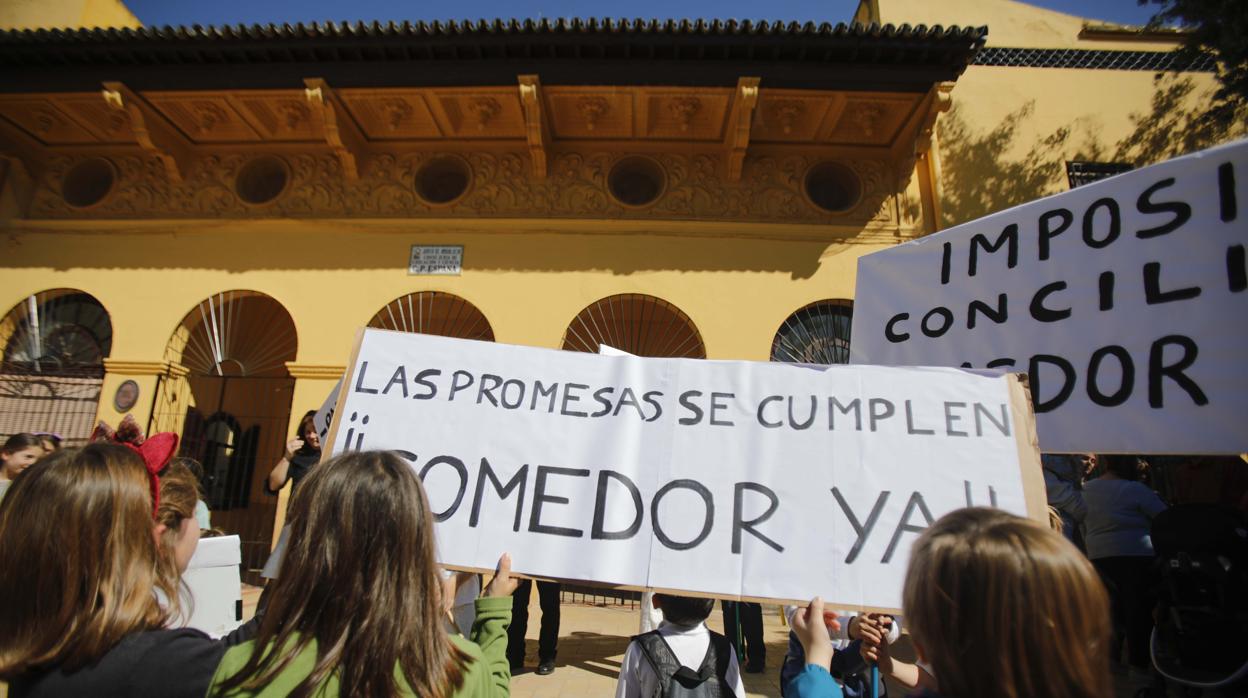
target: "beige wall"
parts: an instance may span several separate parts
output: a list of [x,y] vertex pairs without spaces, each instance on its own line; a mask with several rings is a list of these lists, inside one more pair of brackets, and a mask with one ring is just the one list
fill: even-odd
[[987,46],[1041,48],[1072,48],[1122,50],[1169,50],[1174,43],[1166,42],[1127,40],[1082,40],[1077,37],[1085,24],[1099,25],[1103,23],[1011,0],[877,0],[881,23],[972,27],[989,26]]
[[[585,305],[618,293],[647,293],[674,303],[696,323],[711,358],[767,359],[775,332],[789,314],[816,299],[853,297],[857,257],[885,245],[837,241],[814,226],[802,226],[808,239],[793,239],[795,234],[748,237],[750,225],[646,223],[647,232],[622,232],[608,221],[417,221],[371,230],[369,223],[269,221],[194,224],[174,222],[141,231],[97,233],[90,222],[50,225],[61,228],[15,233],[0,242],[0,253],[6,260],[0,304],[6,310],[34,291],[65,286],[91,293],[110,313],[114,329],[112,358],[129,361],[160,361],[174,328],[190,310],[212,293],[245,288],[273,296],[290,312],[298,331],[298,363],[344,364],[354,332],[388,302],[406,293],[433,290],[458,294],[476,305],[491,323],[497,341],[557,348],[569,322]],[[457,277],[411,277],[405,269],[411,244],[463,244],[465,273]]]
[[1067,160],[1124,162],[1145,166],[1244,135],[1244,124],[1227,130],[1212,129],[1196,123],[1217,83],[1213,73],[1165,74],[1159,79],[1150,71],[988,67],[972,65],[959,80],[952,93],[953,107],[938,120],[937,130],[942,172],[940,197],[945,227],[1068,189],[1065,167]]
[[121,0],[4,0],[0,5],[0,29],[35,29],[117,27],[137,28],[143,25]]
[[[1141,167],[1239,137],[1248,132],[1248,119],[1229,129],[1218,129],[1198,121],[1218,82],[1214,73],[1157,73],[1149,70],[1074,69],[969,66],[952,90],[952,108],[937,120],[938,196],[943,228],[1067,189],[1066,161],[1126,162]],[[1126,32],[1113,38],[1080,39],[1084,25],[1099,23],[1010,0],[878,0],[880,21],[898,24],[989,26],[987,47],[1075,49],[1110,51],[1172,51],[1179,41],[1141,40]],[[918,198],[913,182],[906,198]]]

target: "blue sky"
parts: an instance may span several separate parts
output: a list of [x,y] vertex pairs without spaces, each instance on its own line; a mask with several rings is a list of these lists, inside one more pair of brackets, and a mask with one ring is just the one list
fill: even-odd
[[[549,17],[601,17],[773,19],[807,21],[847,22],[857,4],[856,0],[633,0],[627,2],[595,0],[460,0],[454,2],[425,2],[405,0],[123,0],[145,25],[206,25],[355,20],[409,20]],[[1147,21],[1157,5],[1142,7],[1134,0],[1034,0],[1031,4],[1094,19],[1130,24],[1141,24]]]

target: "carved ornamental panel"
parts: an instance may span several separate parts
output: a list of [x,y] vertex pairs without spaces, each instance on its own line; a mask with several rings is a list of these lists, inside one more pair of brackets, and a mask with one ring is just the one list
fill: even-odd
[[559,139],[626,139],[634,137],[634,96],[632,90],[604,88],[599,89],[576,87],[551,87],[545,89],[551,123],[552,136]]
[[108,197],[87,209],[73,208],[60,195],[65,174],[83,158],[54,157],[34,197],[29,215],[33,218],[142,219],[146,218],[385,217],[540,217],[668,219],[839,224],[896,223],[892,198],[896,179],[886,162],[873,160],[839,160],[861,181],[862,197],[845,212],[832,214],[813,206],[803,190],[805,174],[819,160],[801,155],[745,157],[740,182],[726,182],[721,175],[724,155],[650,153],[666,174],[666,188],[654,204],[639,208],[620,205],[607,190],[606,176],[619,154],[601,152],[556,154],[552,159],[546,179],[534,179],[527,155],[521,152],[459,154],[469,165],[471,180],[465,193],[452,204],[433,208],[415,194],[414,178],[422,163],[448,154],[377,155],[366,162],[357,181],[344,179],[339,161],[330,154],[278,155],[289,171],[289,179],[278,198],[264,205],[246,205],[237,195],[235,178],[250,156],[241,154],[210,156],[196,161],[182,184],[171,184],[157,160],[133,156],[111,158],[118,179]]
[[339,94],[352,116],[370,140],[420,140],[441,138],[445,135],[439,127],[420,90],[403,90],[389,89],[382,91],[354,89],[342,89]]
[[252,142],[261,140],[261,134],[250,125],[233,103],[230,95],[223,93],[197,93],[190,99],[183,93],[144,92],[144,98],[189,139],[197,143],[225,143]]

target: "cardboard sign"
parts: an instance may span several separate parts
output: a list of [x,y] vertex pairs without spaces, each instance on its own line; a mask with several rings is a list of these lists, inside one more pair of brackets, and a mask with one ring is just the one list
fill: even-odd
[[398,451],[423,478],[436,519],[440,562],[464,569],[491,569],[502,552],[511,552],[516,571],[537,576],[728,597],[806,600],[818,593],[840,605],[896,609],[910,544],[932,519],[973,502],[1044,518],[1044,492],[1027,400],[1018,376],[956,370],[834,366],[818,371],[766,363],[604,356],[363,329],[348,368],[326,451],[385,449]]
[[1244,368],[1248,343],[1248,222],[1238,204],[1248,202],[1248,141],[1238,141],[1027,204],[859,259],[850,362],[865,364],[995,367],[1029,373],[1042,450],[1055,452],[1230,454],[1248,451],[1248,369]]
[[182,578],[189,595],[187,607],[192,611],[190,617],[182,620],[180,625],[198,629],[215,638],[222,637],[241,625],[242,598],[240,569],[241,559],[241,543],[238,535],[201,538]]
[[320,438],[322,444],[324,444],[333,421],[334,409],[337,399],[341,389],[342,379],[339,379],[322,404],[313,416],[313,426]]

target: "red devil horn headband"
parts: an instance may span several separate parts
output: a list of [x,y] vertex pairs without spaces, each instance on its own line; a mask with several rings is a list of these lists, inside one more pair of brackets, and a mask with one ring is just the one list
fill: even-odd
[[148,473],[153,503],[153,517],[159,508],[159,482],[158,475],[176,454],[178,445],[178,434],[171,432],[162,432],[152,435],[149,439],[144,437],[132,415],[127,414],[116,430],[103,421],[99,422],[91,437],[91,441],[101,441],[119,444],[135,452],[143,459]]

